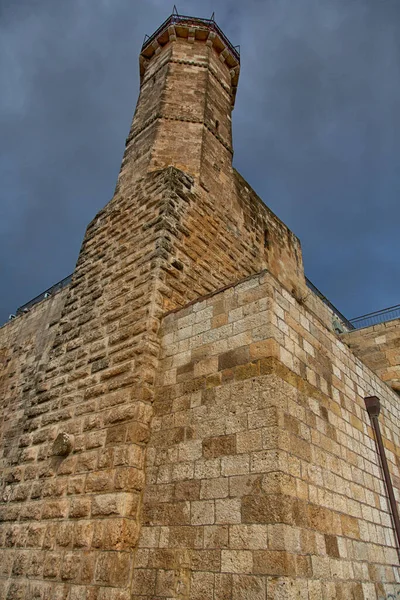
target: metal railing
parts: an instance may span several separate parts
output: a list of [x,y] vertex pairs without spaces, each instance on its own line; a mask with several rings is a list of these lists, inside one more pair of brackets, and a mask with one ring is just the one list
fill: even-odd
[[388,308],[377,311],[358,317],[351,319],[350,321],[356,329],[368,327],[382,323],[400,318],[400,305],[396,305]]
[[[317,295],[330,309],[337,317],[346,328],[350,331],[363,328],[368,327],[382,323],[400,318],[400,304],[348,320],[322,293],[306,276],[306,281],[307,287]],[[35,305],[45,299],[52,296],[57,292],[70,284],[73,273],[66,277],[49,288],[17,309],[16,316],[26,313]]]
[[45,299],[53,295],[60,290],[68,286],[72,279],[72,273],[49,288],[25,304],[19,307],[16,312],[16,317],[29,311],[31,307]]
[[310,280],[306,276],[306,281],[307,287],[317,295],[331,310],[348,330],[354,330],[356,327],[334,306]]
[[208,29],[213,30],[224,42],[238,61],[240,62],[240,46],[233,46],[231,43],[213,19],[198,18],[172,13],[150,37],[146,35],[142,46],[142,50],[150,44],[165,30],[171,25],[177,24],[179,23],[196,26],[206,25]]
[[341,313],[336,308],[306,276],[306,281],[308,288],[312,290],[332,311],[346,327],[350,331],[363,328],[368,327],[400,318],[400,304],[367,314],[356,318],[348,319]]

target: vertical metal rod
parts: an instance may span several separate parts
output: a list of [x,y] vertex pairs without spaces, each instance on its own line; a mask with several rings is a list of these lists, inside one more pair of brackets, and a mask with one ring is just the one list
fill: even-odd
[[380,399],[374,396],[364,398],[367,411],[370,417],[375,434],[383,472],[391,510],[393,522],[397,539],[398,549],[397,547],[398,553],[400,548],[400,522],[390,473],[388,465],[380,428],[378,417],[380,412]]

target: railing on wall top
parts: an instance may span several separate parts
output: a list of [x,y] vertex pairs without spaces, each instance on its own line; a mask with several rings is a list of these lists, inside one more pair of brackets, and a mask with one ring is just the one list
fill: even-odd
[[372,326],[400,318],[400,304],[367,314],[356,318],[348,319],[341,313],[336,308],[307,277],[306,279],[307,286],[332,310],[332,311],[339,319],[350,331],[353,330]]
[[[363,328],[368,327],[382,323],[400,318],[400,304],[355,318],[349,320],[334,306],[310,280],[306,276],[306,281],[308,288],[314,292],[331,310],[345,327],[350,331]],[[35,305],[43,300],[52,296],[60,290],[68,286],[72,279],[72,273],[49,288],[17,309],[16,316],[22,315],[31,309]]]
[[368,327],[382,323],[400,318],[400,305],[396,305],[379,311],[374,312],[358,317],[351,319],[350,321],[354,326],[357,329]]
[[307,287],[317,295],[331,310],[337,317],[342,324],[350,331],[355,329],[355,326],[334,306],[310,280],[306,276],[306,281]]
[[55,293],[69,285],[72,279],[72,273],[49,288],[25,304],[19,307],[16,312],[17,316],[27,312],[31,307],[45,299],[55,294]]

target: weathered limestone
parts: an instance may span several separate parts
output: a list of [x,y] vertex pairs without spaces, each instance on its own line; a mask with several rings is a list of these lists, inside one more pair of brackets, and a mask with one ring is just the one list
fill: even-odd
[[348,344],[352,351],[380,377],[384,381],[400,394],[400,320],[396,319],[391,321],[353,331],[342,336],[343,341]]
[[382,428],[395,487],[399,488],[398,398],[332,333],[332,316],[328,308],[306,288],[299,241],[265,205],[232,166],[231,113],[240,71],[237,54],[213,22],[173,18],[145,44],[140,57],[141,89],[114,197],[89,225],[70,286],[0,329],[1,450],[0,511],[0,597],[9,600],[161,600],[321,598],[376,599],[397,591],[398,559],[379,465],[362,395],[378,394],[382,402]]
[[[37,325],[46,346],[39,351],[15,349],[15,364],[24,374],[9,378],[11,366],[6,367],[2,381],[6,410],[14,413],[4,426],[7,439],[2,485],[4,504],[1,508],[4,566],[3,592],[8,597],[30,597],[34,594],[101,594],[110,599],[129,595],[139,530],[144,480],[144,453],[149,437],[158,356],[160,319],[165,312],[268,266],[294,287],[304,281],[299,241],[261,202],[242,179],[233,171],[230,116],[239,72],[217,35],[209,39],[207,25],[190,31],[191,40],[182,36],[187,29],[183,23],[168,40],[151,41],[143,52],[141,92],[114,197],[89,225],[69,290],[62,292],[63,304],[57,317]],[[19,326],[23,345],[31,344],[23,329],[44,310],[45,302],[2,330],[5,362]],[[34,522],[36,536],[27,543]]]
[[147,480],[144,497],[143,522],[136,561],[134,600],[164,597],[161,589],[167,572],[170,598],[316,598],[386,598],[399,591],[398,557],[383,479],[363,398],[373,392],[381,398],[385,409],[381,421],[393,480],[399,485],[399,409],[397,396],[331,332],[266,271],[165,317],[162,326],[162,355],[156,384],[155,413],[147,454]]

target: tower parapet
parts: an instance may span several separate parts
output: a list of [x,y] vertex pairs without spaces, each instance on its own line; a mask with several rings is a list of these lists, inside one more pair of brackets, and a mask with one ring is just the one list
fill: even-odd
[[214,20],[193,18],[179,15],[171,15],[152,36],[145,40],[139,57],[140,73],[140,94],[127,143],[118,186],[123,189],[146,172],[173,166],[196,178],[208,189],[214,185],[226,185],[227,173],[231,173],[233,156],[231,114],[234,105],[240,70],[240,58],[238,50],[228,40]]
[[175,14],[173,14],[150,36],[146,36],[142,48],[139,60],[140,64],[140,74],[142,79],[145,72],[149,59],[158,54],[163,46],[172,41],[176,41],[177,37],[188,40],[191,44],[196,40],[201,41],[205,41],[207,46],[212,47],[219,53],[219,59],[230,68],[232,84],[231,82],[232,105],[234,105],[240,70],[240,54],[238,46],[233,46],[217,24],[214,19],[207,19],[197,18]]

